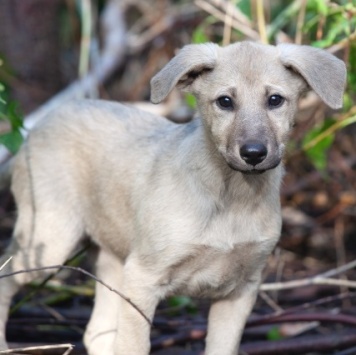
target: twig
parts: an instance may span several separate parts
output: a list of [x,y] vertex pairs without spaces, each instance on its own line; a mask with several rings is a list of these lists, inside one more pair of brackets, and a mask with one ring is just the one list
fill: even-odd
[[339,274],[343,273],[355,267],[356,267],[356,260],[354,260],[346,264],[330,270],[319,275],[319,277],[323,277],[326,278],[338,275]]
[[354,115],[341,120],[340,120],[335,123],[327,129],[303,146],[303,150],[305,151],[313,147],[325,138],[331,135],[336,132],[336,131],[349,125],[356,122],[356,115]]
[[260,288],[261,291],[272,291],[289,289],[308,286],[313,285],[325,285],[342,286],[352,288],[356,288],[356,281],[349,281],[345,280],[331,279],[330,277],[343,273],[355,267],[356,267],[356,260],[349,263],[313,277],[285,282],[269,283],[262,284]]
[[8,258],[0,267],[0,271],[11,261],[12,257],[12,256]]
[[146,32],[138,34],[130,34],[128,41],[130,44],[127,51],[131,54],[139,52],[144,46],[155,38],[162,33],[171,28],[174,22],[173,17],[167,16],[169,17],[164,17],[157,22],[152,25]]
[[19,352],[25,352],[39,350],[49,350],[62,349],[62,348],[67,350],[63,353],[63,355],[67,355],[73,350],[74,346],[71,344],[61,344],[57,345],[51,345],[39,346],[31,347],[19,348],[4,350],[0,350],[0,354],[13,354]]
[[274,319],[283,316],[299,312],[305,311],[313,307],[324,305],[331,302],[342,301],[346,299],[354,298],[356,297],[356,293],[347,292],[347,293],[324,297],[315,301],[305,303],[299,306],[291,307],[283,310],[277,311],[271,314],[250,317],[246,325],[247,327],[251,325],[251,326],[260,325],[268,323],[273,323]]
[[[232,22],[231,24],[233,28],[242,33],[250,39],[259,40],[260,36],[259,35],[256,31],[252,29],[252,26],[248,25],[245,23],[239,22],[239,21],[236,17],[236,11],[234,11],[233,14]],[[221,11],[207,1],[203,0],[195,0],[194,4],[210,14],[215,17],[219,20],[223,22],[225,21],[225,13]],[[233,9],[236,10],[236,8]]]
[[279,14],[269,26],[268,28],[267,35],[268,38],[272,38],[277,32],[290,21],[290,19],[294,17],[299,10],[301,5],[301,1],[304,1],[302,0],[295,0],[288,6],[282,11]]
[[259,295],[271,308],[273,310],[278,313],[283,312],[283,310],[269,295],[265,292],[260,290]]
[[[335,221],[334,226],[334,235],[335,249],[336,255],[337,265],[340,266],[344,265],[346,262],[345,239],[344,241],[345,229],[344,219],[343,216],[338,216]],[[345,289],[342,285],[340,288],[341,293],[342,292],[347,292],[347,288]],[[348,281],[346,275],[343,275],[342,278],[344,281]]]
[[349,46],[350,42],[355,40],[356,38],[356,31],[355,31],[349,35],[349,36],[343,39],[338,43],[332,46],[327,49],[329,52],[334,53],[340,50],[345,48],[345,47]]
[[224,47],[225,46],[229,44],[231,40],[231,32],[233,15],[232,12],[233,6],[234,6],[231,0],[227,3],[226,10],[226,11],[224,23],[223,42]]
[[[16,303],[15,304],[15,305],[11,307],[10,314],[11,314],[15,312],[24,304],[32,298],[38,291],[38,290],[43,288],[60,270],[56,270],[56,272],[52,274],[49,275],[38,284],[35,289],[29,292]],[[89,242],[69,259],[63,265],[67,265],[71,263],[75,260],[81,255],[89,248],[90,244]],[[34,199],[31,200],[34,201]]]
[[316,321],[334,323],[338,323],[356,326],[356,317],[343,314],[335,314],[323,312],[313,312],[309,313],[303,313],[283,314],[274,316],[269,318],[261,319],[251,320],[247,323],[249,327],[262,325],[267,324],[271,324],[289,322],[312,322]]
[[[250,19],[242,12],[240,11],[238,7],[235,6],[232,8],[233,16],[238,22],[252,28],[252,24]],[[213,0],[209,0],[210,4],[211,3],[218,8],[223,9],[225,9],[226,5],[226,0]],[[228,1],[233,4],[237,2],[233,0],[227,0]]]
[[266,26],[264,13],[263,0],[256,0],[256,9],[257,21],[260,37],[260,39],[263,44],[268,44],[268,38],[266,30]]
[[81,79],[87,74],[89,70],[90,54],[90,49],[93,25],[92,24],[92,5],[91,0],[81,0],[81,24],[82,22],[81,31],[80,51],[79,60],[79,75]]
[[32,268],[24,270],[21,270],[1,275],[0,274],[0,279],[3,278],[13,276],[19,274],[46,270],[59,269],[64,269],[77,271],[82,273],[88,276],[94,280],[118,295],[132,306],[151,326],[153,324],[148,317],[144,313],[140,308],[127,297],[119,291],[115,289],[89,272],[79,267],[75,267],[66,265],[55,265],[53,266],[48,266],[44,267]]
[[355,288],[356,290],[356,281],[343,280],[337,279],[333,279],[329,278],[323,279],[324,278],[320,279],[315,279],[314,284],[323,285],[337,286],[341,287],[350,288]]
[[295,38],[295,43],[300,45],[302,42],[302,32],[305,16],[307,2],[306,0],[302,0],[301,6],[299,12],[297,20],[297,26]]

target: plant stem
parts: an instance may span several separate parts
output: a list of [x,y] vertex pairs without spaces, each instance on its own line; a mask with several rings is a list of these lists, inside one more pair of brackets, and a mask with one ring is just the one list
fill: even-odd
[[266,25],[265,21],[264,12],[263,0],[256,0],[256,11],[258,28],[260,36],[261,42],[264,44],[268,44],[268,39],[266,29]]
[[356,122],[356,115],[353,115],[353,116],[346,118],[342,120],[338,121],[327,129],[321,133],[316,137],[303,146],[303,151],[309,150],[321,141],[330,135],[334,134],[336,131],[349,125]]

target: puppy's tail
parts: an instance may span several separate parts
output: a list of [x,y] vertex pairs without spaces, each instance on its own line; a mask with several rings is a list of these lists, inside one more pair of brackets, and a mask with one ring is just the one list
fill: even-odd
[[14,158],[11,158],[1,164],[0,165],[0,191],[9,187],[11,183],[12,170]]

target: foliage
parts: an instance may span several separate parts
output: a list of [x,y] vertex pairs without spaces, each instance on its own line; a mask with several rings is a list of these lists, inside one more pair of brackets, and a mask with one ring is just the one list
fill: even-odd
[[268,331],[267,336],[268,340],[273,341],[277,341],[283,339],[283,337],[280,331],[279,327],[275,326],[274,326]]
[[[13,155],[17,152],[21,145],[23,141],[21,130],[24,128],[23,125],[22,115],[19,114],[18,107],[17,103],[13,101],[9,101],[6,97],[6,89],[5,85],[0,82],[0,120],[4,120],[10,123],[11,131],[7,132],[0,135],[0,144],[3,144]],[[0,60],[0,66],[2,63]]]
[[350,3],[342,4],[335,7],[328,7],[326,1],[317,0],[308,0],[308,14],[310,18],[304,25],[304,32],[307,33],[311,31],[312,35],[317,37],[317,33],[320,21],[325,22],[325,34],[322,38],[312,41],[312,45],[317,47],[324,48],[328,47],[342,40],[346,37],[352,35],[350,34],[356,30],[356,6]]
[[21,116],[18,112],[18,106],[16,102],[12,101],[8,103],[5,102],[5,112],[0,112],[0,119],[6,120],[10,123],[11,127],[10,131],[1,135],[0,136],[0,144],[3,144],[13,155],[17,152],[23,142],[23,138],[21,132],[23,128],[23,121]]
[[312,142],[336,122],[332,119],[326,119],[322,124],[315,127],[309,131],[306,135],[303,140],[303,146],[307,156],[318,170],[324,170],[327,165],[327,152],[334,140],[334,134],[329,134],[319,140],[314,144],[309,144]]
[[196,314],[197,312],[197,307],[195,303],[192,299],[191,297],[183,296],[173,296],[167,299],[167,301],[169,306],[172,313],[179,311],[183,309],[187,311],[188,313],[192,314]]
[[[344,1],[335,2],[333,6],[328,6],[327,1],[323,0],[308,0],[307,7],[309,20],[305,24],[303,29],[306,34],[311,32],[311,44],[316,47],[322,48],[326,48],[346,40],[349,41],[348,57],[345,58],[348,69],[347,86],[344,99],[344,110],[350,110],[355,104],[354,100],[356,92],[356,44],[355,40],[356,26],[356,5],[352,3]],[[349,115],[344,115],[342,119],[337,122],[330,119],[312,129],[306,136],[303,142],[303,147],[307,156],[318,170],[325,170],[327,166],[327,153],[334,140],[336,132],[340,129],[356,121]],[[317,34],[321,21],[324,23],[324,36],[319,39]],[[309,144],[319,137],[321,137],[316,144]]]
[[348,91],[349,96],[348,99],[348,105],[352,104],[350,96],[352,94],[356,94],[356,41],[354,41],[350,43],[349,52],[349,56],[348,85],[349,90]]
[[[0,81],[0,104],[4,104],[6,103],[4,97],[3,97],[4,95],[5,87]],[[0,67],[2,64],[2,62],[0,58]]]
[[5,89],[4,85],[0,83],[0,102],[1,104],[5,104],[6,103],[3,97],[2,96]]

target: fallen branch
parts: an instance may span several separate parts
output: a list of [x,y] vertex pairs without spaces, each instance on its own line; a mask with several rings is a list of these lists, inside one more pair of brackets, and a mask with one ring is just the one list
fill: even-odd
[[301,305],[284,309],[278,310],[270,314],[255,316],[250,317],[247,322],[246,326],[253,326],[265,324],[269,323],[273,323],[274,319],[279,318],[277,317],[293,314],[299,313],[303,311],[333,302],[340,301],[347,299],[356,298],[356,293],[348,292],[346,293],[329,296],[309,302],[307,302]]
[[256,319],[250,319],[247,323],[248,327],[264,325],[265,324],[272,324],[290,322],[315,322],[313,321],[328,323],[338,323],[347,325],[356,326],[356,317],[348,315],[342,314],[335,314],[324,312],[310,312],[304,313],[283,314],[263,319],[258,318]]
[[284,282],[268,283],[262,284],[260,288],[261,291],[274,291],[290,289],[309,286],[312,285],[327,285],[340,286],[352,288],[356,288],[356,281],[352,281],[335,279],[331,279],[330,277],[338,275],[356,267],[356,259],[354,261],[323,273],[312,277],[303,279]]

